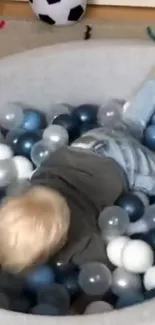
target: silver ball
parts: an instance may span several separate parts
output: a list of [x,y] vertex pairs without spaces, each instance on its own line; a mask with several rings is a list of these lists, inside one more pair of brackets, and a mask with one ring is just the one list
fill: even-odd
[[84,314],[86,315],[93,314],[98,314],[112,311],[113,309],[113,307],[108,303],[104,301],[95,301],[91,303],[86,307]]
[[48,140],[55,144],[56,144],[57,148],[68,144],[69,138],[68,133],[62,126],[58,125],[49,125],[45,130],[43,134],[43,139]]
[[141,291],[142,286],[140,276],[136,274],[134,274],[120,267],[120,268],[115,269],[112,275],[112,284],[111,288],[112,292],[118,296],[119,296],[128,292],[128,291],[132,292],[130,291]]
[[0,188],[7,186],[13,181],[17,179],[17,174],[13,161],[10,159],[6,159],[8,160],[0,160]]

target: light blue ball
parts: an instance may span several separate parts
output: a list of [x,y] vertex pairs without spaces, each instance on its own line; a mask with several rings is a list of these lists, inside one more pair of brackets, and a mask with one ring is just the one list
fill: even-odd
[[36,290],[43,287],[43,288],[52,284],[55,280],[55,276],[53,271],[52,268],[49,267],[45,265],[44,266],[40,266],[30,271],[25,275],[25,279],[26,285],[29,289]]
[[147,146],[150,150],[155,151],[155,125],[150,125],[145,129],[144,133],[144,137],[143,141],[146,147]]
[[28,131],[34,131],[39,129],[43,129],[47,126],[46,117],[44,113],[40,111],[33,109],[24,109],[23,114],[24,112],[24,118],[21,127],[22,128]]

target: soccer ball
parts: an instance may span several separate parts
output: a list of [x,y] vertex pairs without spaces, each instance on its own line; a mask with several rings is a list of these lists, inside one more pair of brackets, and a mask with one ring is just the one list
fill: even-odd
[[87,3],[87,0],[29,0],[30,3],[34,12],[42,21],[52,25],[69,25],[74,23],[80,20],[82,17],[84,15]]

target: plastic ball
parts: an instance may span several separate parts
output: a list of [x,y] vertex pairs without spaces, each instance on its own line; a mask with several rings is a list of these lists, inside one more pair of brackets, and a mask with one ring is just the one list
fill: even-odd
[[68,292],[71,297],[75,297],[79,295],[80,292],[80,288],[79,284],[78,279],[79,272],[77,271],[72,271],[67,274],[61,277],[60,282],[65,288]]
[[20,106],[13,103],[8,103],[7,106],[1,107],[0,114],[0,125],[5,129],[9,130],[17,128],[20,126],[23,120],[23,116],[24,117],[22,108]]
[[144,137],[143,141],[144,145],[148,147],[150,150],[155,151],[155,125],[150,125],[145,129],[144,133]]
[[18,180],[10,184],[9,185],[6,190],[6,196],[9,197],[13,197],[21,195],[25,193],[31,186],[30,182],[29,181],[24,179],[25,180]]
[[35,144],[36,143],[41,140],[41,135],[39,133],[30,131],[26,131],[28,132],[23,132],[25,133],[21,135],[18,140],[17,143],[15,150],[15,154],[18,155],[26,157],[29,159],[32,148]]
[[119,236],[126,233],[129,225],[129,218],[126,211],[125,211],[120,207],[114,206],[110,206],[112,207],[108,207],[101,211],[98,221],[99,227],[102,233],[103,238],[109,236],[113,237],[114,236]]
[[48,120],[50,125],[51,124],[55,118],[61,114],[69,114],[72,109],[72,106],[68,105],[70,104],[58,103],[53,103],[50,108],[46,113],[47,117],[47,122]]
[[36,290],[40,288],[46,287],[52,284],[55,280],[55,276],[52,270],[52,269],[45,265],[46,266],[41,266],[34,269],[26,273],[25,278],[25,282],[27,287],[33,290],[33,289]]
[[155,266],[153,266],[149,268],[144,275],[143,282],[144,286],[146,290],[150,290],[155,289]]
[[9,146],[5,144],[1,143],[0,144],[0,160],[7,159],[11,159],[13,155],[13,152]]
[[153,290],[146,291],[144,294],[145,299],[148,300],[155,298],[155,289],[151,289]]
[[131,291],[130,293],[129,291],[127,295],[126,293],[121,295],[118,299],[116,304],[116,308],[118,309],[127,307],[142,303],[144,301],[144,297],[142,293],[138,292],[133,292]]
[[102,126],[98,123],[92,123],[86,124],[88,123],[83,123],[80,127],[80,135],[82,135],[93,129],[99,128]]
[[109,242],[107,246],[107,255],[110,262],[114,265],[120,267],[118,266],[122,266],[122,253],[124,249],[128,242],[129,242],[130,238],[123,236],[119,236],[121,237],[118,237]]
[[74,117],[68,114],[60,114],[53,120],[53,124],[56,125],[62,126],[68,133],[70,142],[76,139],[79,135],[80,134],[79,129],[79,121]]
[[62,285],[58,284],[54,284],[52,285],[41,289],[38,293],[38,303],[47,303],[53,306],[58,308],[62,311],[66,313],[69,308],[70,304],[70,298],[68,293],[66,289]]
[[135,222],[141,218],[144,213],[144,208],[145,208],[143,203],[137,196],[130,193],[122,195],[118,200],[116,204],[126,211],[130,219],[130,222]]
[[17,173],[17,178],[20,180],[25,179],[29,179],[29,178],[32,173],[33,169],[33,165],[30,160],[25,157],[21,156],[17,156],[13,157],[12,161],[14,162]]
[[15,312],[27,313],[29,310],[31,306],[31,301],[27,298],[23,296],[17,296],[14,294],[15,295],[11,295],[10,304],[10,309]]
[[50,142],[50,144],[48,140],[43,139],[43,140],[40,141],[36,143],[33,147],[31,151],[31,159],[34,164],[37,167],[39,167],[43,161],[47,159],[50,155],[52,152],[56,151],[56,145],[54,143]]
[[130,240],[124,248],[123,252],[122,253],[122,263],[124,268],[129,271],[135,273],[144,273],[153,265],[154,259],[154,254],[152,249],[150,245],[149,245],[145,242],[141,240]]
[[129,235],[132,236],[130,235],[141,233],[141,234],[147,232],[148,232],[148,228],[147,224],[143,218],[140,219],[136,222],[133,223],[133,222],[130,223],[128,229],[128,235]]
[[113,309],[113,307],[108,303],[104,301],[97,301],[90,303],[86,308],[84,313],[85,315],[94,314],[98,314],[112,311]]
[[44,131],[43,135],[43,139],[48,140],[55,144],[57,148],[61,147],[62,146],[67,145],[69,140],[68,131],[67,133],[66,129],[59,125],[49,125]]
[[90,104],[85,104],[75,107],[72,113],[72,116],[76,119],[78,119],[80,123],[96,123],[97,120],[98,106]]
[[38,110],[29,108],[27,108],[23,110],[23,113],[24,115],[22,123],[20,127],[28,131],[34,131],[40,129],[44,129],[47,125],[46,117],[44,113]]
[[134,274],[128,271],[121,267],[114,270],[112,276],[112,284],[111,289],[114,294],[118,296],[119,296],[122,294],[128,294],[129,291],[138,292],[136,291],[141,291],[142,287],[140,275]]
[[145,210],[144,217],[143,215],[143,220],[144,220],[149,230],[154,229],[155,227],[155,204],[148,206]]
[[67,263],[64,261],[60,259],[60,260],[55,261],[55,263],[53,265],[54,270],[58,277],[62,278],[62,275],[63,277],[66,273],[67,275],[69,274],[76,268],[74,264],[69,262],[70,263]]
[[8,186],[9,184],[17,179],[17,173],[13,162],[12,159],[9,159],[5,160],[0,160],[0,188],[2,188]]
[[36,315],[52,316],[54,316],[63,315],[60,312],[60,310],[58,308],[47,303],[41,303],[37,305],[32,308],[30,312],[31,314]]
[[143,203],[145,207],[149,206],[149,200],[148,196],[144,193],[139,191],[134,191],[133,194],[137,196]]
[[95,296],[96,295],[102,295],[106,293],[110,287],[111,285],[111,273],[109,269],[103,264],[98,262],[89,262],[91,263],[87,263],[82,266],[79,275],[79,283],[81,288],[86,294]]
[[21,135],[25,133],[25,130],[18,128],[20,129],[16,129],[8,132],[5,139],[6,143],[11,147],[13,151],[15,150],[17,143]]
[[105,101],[101,107],[99,108],[98,117],[99,123],[103,126],[111,126],[115,125],[119,122],[120,124],[121,118],[121,110],[124,103],[124,100],[123,102],[118,100],[112,99]]

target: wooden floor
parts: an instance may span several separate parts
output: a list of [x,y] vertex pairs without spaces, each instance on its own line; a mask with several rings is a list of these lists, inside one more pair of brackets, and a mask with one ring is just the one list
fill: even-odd
[[[124,21],[128,20],[135,21],[155,21],[155,7],[154,9],[150,8],[140,8],[122,7],[100,6],[89,6],[87,10],[87,17],[90,18],[98,19],[113,20],[120,20]],[[0,0],[0,15],[5,16],[9,16],[23,18],[29,18],[33,17],[33,14],[30,5],[26,2],[16,2],[4,0]]]

